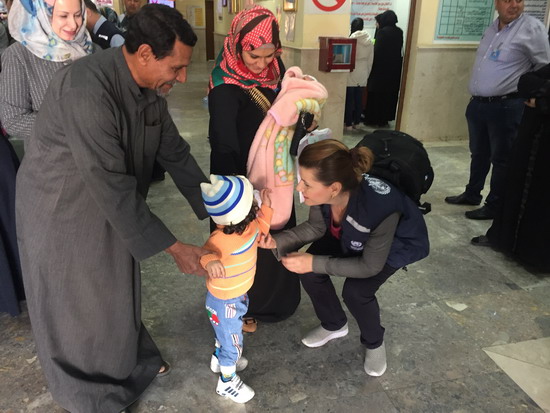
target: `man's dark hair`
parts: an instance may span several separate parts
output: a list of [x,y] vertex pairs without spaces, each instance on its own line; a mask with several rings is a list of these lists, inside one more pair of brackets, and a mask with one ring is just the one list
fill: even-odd
[[129,25],[126,34],[125,46],[129,53],[134,54],[142,44],[146,44],[150,46],[157,59],[161,59],[167,56],[172,52],[176,39],[189,46],[193,47],[197,41],[197,37],[189,24],[178,10],[164,5],[156,4],[149,4],[142,7],[129,21]]
[[92,0],[84,0],[85,6],[87,8],[95,12],[95,13],[99,13],[99,12],[96,6],[93,2]]

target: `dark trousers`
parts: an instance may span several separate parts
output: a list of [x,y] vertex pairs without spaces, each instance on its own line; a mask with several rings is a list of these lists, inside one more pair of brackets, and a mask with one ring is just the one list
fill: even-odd
[[356,86],[358,87],[347,87],[346,91],[345,112],[344,117],[344,121],[346,126],[350,126],[358,124],[361,122],[361,114],[363,110],[362,103],[363,87]]
[[506,183],[505,179],[506,169],[513,143],[516,138],[524,107],[524,99],[508,99],[486,102],[472,99],[468,105],[466,112],[469,134],[469,143],[471,155],[470,174],[469,182],[466,187],[466,193],[470,199],[481,200],[481,195],[487,175],[492,164],[493,169],[490,181],[490,192],[486,199],[486,207],[494,211],[500,206],[505,189]]
[[[377,275],[367,278],[347,278],[344,283],[342,294],[345,304],[357,322],[361,333],[361,343],[371,350],[377,348],[382,344],[385,331],[381,324],[379,306],[375,294],[383,283],[397,270],[387,265]],[[312,301],[316,314],[325,329],[331,331],[337,330],[343,327],[347,321],[346,316],[329,275],[312,273],[300,275],[302,285]],[[340,255],[340,242],[327,233],[323,238],[315,242],[309,249],[308,253],[323,255]]]

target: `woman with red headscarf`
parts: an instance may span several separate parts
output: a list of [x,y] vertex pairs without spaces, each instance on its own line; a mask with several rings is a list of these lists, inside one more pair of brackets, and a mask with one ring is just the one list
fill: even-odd
[[[210,173],[221,175],[246,175],[248,154],[255,134],[276,96],[283,69],[282,62],[279,57],[281,53],[278,22],[272,12],[260,6],[256,6],[236,14],[210,78],[208,101],[210,114],[209,137],[211,148],[211,159]],[[248,293],[250,303],[243,329],[247,331],[255,331],[257,320],[272,322],[284,320],[293,314],[300,301],[300,288],[298,277],[284,268],[275,258],[270,250],[259,250],[255,283]],[[294,210],[286,227],[295,227]]]

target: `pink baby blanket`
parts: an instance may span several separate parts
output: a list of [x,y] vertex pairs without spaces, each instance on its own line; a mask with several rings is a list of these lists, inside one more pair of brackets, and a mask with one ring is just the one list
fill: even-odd
[[289,150],[292,140],[296,123],[301,111],[309,112],[314,114],[314,119],[318,122],[322,107],[328,96],[326,88],[314,78],[303,74],[299,67],[291,67],[286,71],[282,84],[281,90],[260,126],[256,134],[249,153],[247,168],[247,176],[256,189],[271,188],[272,207],[274,212],[270,228],[281,229],[287,222],[292,211],[295,171],[295,165]]

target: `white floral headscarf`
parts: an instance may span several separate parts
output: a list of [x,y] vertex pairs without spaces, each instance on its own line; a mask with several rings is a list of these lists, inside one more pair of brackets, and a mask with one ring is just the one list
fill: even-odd
[[55,0],[15,0],[10,11],[8,21],[10,34],[33,54],[42,59],[58,62],[71,61],[92,53],[93,49],[91,38],[86,28],[85,20],[86,16],[84,2],[81,3],[83,22],[73,41],[65,41],[54,33],[51,22]]

